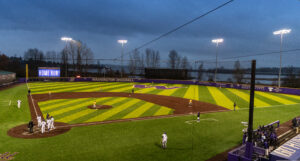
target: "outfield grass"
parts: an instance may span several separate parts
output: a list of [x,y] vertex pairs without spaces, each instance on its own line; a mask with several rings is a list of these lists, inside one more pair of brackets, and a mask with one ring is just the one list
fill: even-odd
[[[189,116],[128,122],[81,127],[77,127],[64,134],[54,137],[38,139],[25,139],[13,138],[6,135],[7,130],[17,125],[29,122],[30,116],[26,94],[27,90],[25,84],[12,89],[0,91],[0,120],[1,124],[0,129],[0,153],[9,152],[20,152],[16,156],[15,161],[27,160],[33,161],[74,160],[94,160],[117,161],[132,161],[136,160],[151,161],[156,160],[169,161],[180,161],[205,160],[238,144],[241,143],[243,125],[239,122],[248,120],[248,110],[243,110],[205,114],[201,115],[201,119],[213,118],[219,121],[214,121],[202,120],[200,123],[188,124],[184,122],[194,119],[194,116]],[[279,119],[282,122],[288,121],[299,114],[300,109],[299,105],[283,105],[269,108],[255,108],[254,113],[254,126],[256,127],[261,124],[266,124]],[[164,151],[159,147],[161,135],[164,131],[169,135],[168,148]],[[22,102],[21,110],[16,108],[16,100],[21,98]],[[13,100],[13,105],[9,108],[7,103],[1,103],[9,100]],[[57,102],[50,102],[54,104],[65,101],[61,100],[57,100]],[[44,105],[49,102],[43,102]]]

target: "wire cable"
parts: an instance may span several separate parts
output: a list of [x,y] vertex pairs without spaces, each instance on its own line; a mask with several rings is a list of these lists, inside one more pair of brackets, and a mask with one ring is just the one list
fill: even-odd
[[[138,50],[156,41],[157,41],[162,38],[167,36],[176,31],[194,22],[201,18],[202,18],[215,11],[225,6],[234,1],[235,0],[230,0],[226,2],[207,12],[187,22],[167,32],[147,42],[134,49],[129,52],[125,53],[123,56],[127,55],[131,53],[135,50]],[[119,58],[118,56],[117,58]]]

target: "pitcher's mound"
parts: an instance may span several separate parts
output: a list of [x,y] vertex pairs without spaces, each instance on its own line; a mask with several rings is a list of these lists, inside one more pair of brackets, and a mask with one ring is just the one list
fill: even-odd
[[93,105],[89,105],[91,106],[88,106],[88,108],[93,109],[109,109],[113,107],[109,105],[97,105],[94,107]]

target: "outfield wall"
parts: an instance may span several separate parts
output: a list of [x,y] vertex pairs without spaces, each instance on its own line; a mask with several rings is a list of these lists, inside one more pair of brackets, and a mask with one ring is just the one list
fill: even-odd
[[[150,83],[157,83],[176,84],[197,85],[210,86],[226,88],[232,88],[239,89],[250,90],[250,85],[244,84],[239,84],[223,83],[205,82],[201,82],[189,80],[171,80],[151,79],[146,79],[126,78],[95,78],[97,77],[91,78],[64,78],[60,77],[62,78],[31,78],[27,81],[62,81],[83,82],[129,82]],[[300,95],[300,89],[292,88],[280,88],[269,86],[256,86],[255,89],[257,91],[280,93],[296,95]],[[26,82],[25,78],[21,78],[20,80],[19,78],[19,82]]]

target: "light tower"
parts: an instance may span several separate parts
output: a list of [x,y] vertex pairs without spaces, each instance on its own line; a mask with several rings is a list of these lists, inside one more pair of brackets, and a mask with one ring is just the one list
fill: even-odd
[[219,39],[213,39],[212,42],[213,43],[217,44],[216,45],[216,65],[214,77],[214,82],[218,81],[217,80],[217,76],[216,78],[217,74],[218,62],[218,47],[220,42],[221,44],[224,40],[221,38],[217,38]]

